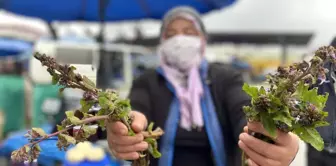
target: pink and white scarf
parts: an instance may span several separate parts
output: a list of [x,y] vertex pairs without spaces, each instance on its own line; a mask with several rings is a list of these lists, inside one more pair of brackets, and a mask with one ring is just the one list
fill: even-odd
[[205,44],[200,37],[180,35],[177,35],[162,42],[158,50],[158,54],[160,57],[160,65],[164,72],[168,80],[173,86],[175,90],[180,103],[180,126],[186,130],[190,130],[196,127],[201,129],[204,125],[201,106],[201,98],[203,95],[203,87],[199,71],[199,67],[203,58],[204,48]]

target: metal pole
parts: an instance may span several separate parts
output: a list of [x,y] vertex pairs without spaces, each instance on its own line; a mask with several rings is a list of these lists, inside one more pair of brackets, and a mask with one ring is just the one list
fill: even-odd
[[280,44],[282,49],[281,56],[281,64],[282,66],[286,65],[288,59],[287,55],[288,57],[288,44],[286,42],[286,38],[287,37],[283,36],[281,37],[280,38]]
[[96,79],[97,83],[97,87],[102,88],[107,88],[108,84],[108,80],[109,78],[108,73],[112,72],[111,71],[107,72],[107,70],[109,67],[108,63],[106,63],[106,53],[104,45],[105,43],[104,33],[105,31],[105,21],[106,9],[109,2],[109,0],[99,0],[99,12],[100,26],[100,30],[99,34],[97,38],[97,42],[99,43],[99,67],[97,73]]
[[52,26],[52,22],[47,22],[48,27],[54,40],[57,40],[58,38],[55,28],[55,27]]

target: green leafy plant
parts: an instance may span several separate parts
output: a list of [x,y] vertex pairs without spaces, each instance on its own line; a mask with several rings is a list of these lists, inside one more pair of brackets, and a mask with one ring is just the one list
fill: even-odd
[[[267,81],[270,87],[267,89],[262,86],[259,88],[250,86],[245,83],[242,89],[252,98],[250,106],[245,106],[243,109],[249,122],[261,122],[271,137],[267,137],[260,134],[250,133],[256,137],[268,142],[271,142],[277,135],[277,130],[285,132],[292,132],[299,136],[303,141],[309,143],[315,148],[320,151],[324,149],[324,143],[316,128],[329,125],[325,120],[329,113],[323,111],[329,94],[319,95],[317,90],[317,86],[327,82],[326,79],[326,73],[329,71],[323,66],[327,63],[331,63],[336,64],[336,59],[335,55],[336,51],[332,46],[319,48],[309,63],[305,61],[291,65],[287,67],[279,67],[276,73],[268,75]],[[246,164],[244,154],[243,155],[243,165]]]
[[[52,134],[48,134],[40,128],[31,128],[25,136],[29,139],[29,143],[19,149],[12,152],[11,157],[14,162],[22,162],[26,161],[31,162],[36,159],[37,159],[41,151],[39,144],[40,142],[49,138],[57,136],[58,137],[58,141],[57,145],[60,150],[66,150],[70,145],[85,141],[92,135],[95,134],[97,129],[89,127],[89,124],[95,123],[100,125],[99,126],[105,129],[106,122],[110,122],[119,121],[126,125],[129,131],[128,135],[134,136],[135,134],[131,127],[132,119],[133,118],[130,114],[131,108],[129,101],[127,100],[120,99],[115,91],[111,90],[103,90],[96,88],[95,83],[90,80],[86,77],[74,72],[77,68],[67,65],[59,65],[53,58],[37,53],[33,56],[40,61],[42,65],[47,67],[47,70],[52,77],[52,82],[61,86],[60,91],[61,92],[66,88],[76,88],[84,91],[83,97],[80,103],[82,107],[78,110],[66,111],[66,117],[58,127],[57,125],[58,131]],[[159,127],[153,130],[153,123],[150,123],[147,130],[142,132],[146,141],[149,146],[148,150],[144,152],[140,152],[140,158],[132,163],[133,166],[145,166],[149,165],[149,157],[150,153],[154,158],[159,158],[161,155],[157,148],[157,139],[164,134],[163,130]],[[88,114],[90,108],[96,104],[98,103],[101,108],[96,115]],[[69,135],[69,130],[73,129],[76,126],[80,126],[79,131],[73,136]]]

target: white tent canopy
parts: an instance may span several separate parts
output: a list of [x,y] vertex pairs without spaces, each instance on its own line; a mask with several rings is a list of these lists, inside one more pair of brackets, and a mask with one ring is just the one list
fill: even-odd
[[[232,6],[218,11],[211,12],[203,17],[207,30],[213,33],[295,33],[313,33],[327,29],[332,29],[336,27],[336,11],[333,9],[336,5],[336,1],[332,0],[238,0],[238,2]],[[145,37],[153,37],[159,34],[160,21],[144,20],[136,23],[132,22],[126,22],[107,24],[107,31],[106,36],[108,40],[113,40],[122,35],[128,39],[135,37],[135,27],[139,26],[141,31]],[[86,35],[84,32],[83,27],[85,27],[93,33],[97,34],[99,30],[98,23],[63,23],[59,26],[60,34],[66,35],[69,31],[70,26],[73,32],[79,35]]]
[[[333,9],[336,4],[336,0],[238,0],[237,3],[230,7],[209,13],[203,17],[208,32],[213,33],[274,33],[311,33],[313,34],[322,32],[326,33],[336,28],[336,11]],[[138,26],[144,37],[156,37],[159,33],[160,21],[145,20],[137,22],[129,22],[107,23],[106,32],[106,40],[114,40],[121,36],[127,39],[131,39],[136,37],[135,28]],[[71,35],[84,36],[88,35],[88,31],[92,34],[96,35],[99,31],[99,23],[70,22],[72,23],[55,23],[58,34],[61,36]],[[2,24],[9,24],[8,19],[15,24],[27,22],[32,22],[33,19],[21,19],[13,18],[13,15],[0,13],[0,35]],[[40,20],[34,19],[34,23],[29,23],[42,34],[47,34],[48,28]]]
[[45,36],[49,34],[49,31],[45,23],[41,20],[28,17],[19,16],[2,10],[0,12],[0,37],[5,37],[23,40],[30,41],[34,41],[39,39],[40,37]]

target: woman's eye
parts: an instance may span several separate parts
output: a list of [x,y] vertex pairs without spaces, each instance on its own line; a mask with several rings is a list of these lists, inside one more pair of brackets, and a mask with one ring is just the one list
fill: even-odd
[[188,28],[184,30],[184,34],[189,35],[198,35],[198,31],[192,28]]
[[166,37],[167,39],[176,35],[176,33],[177,32],[173,31],[168,30],[165,35],[165,39]]

